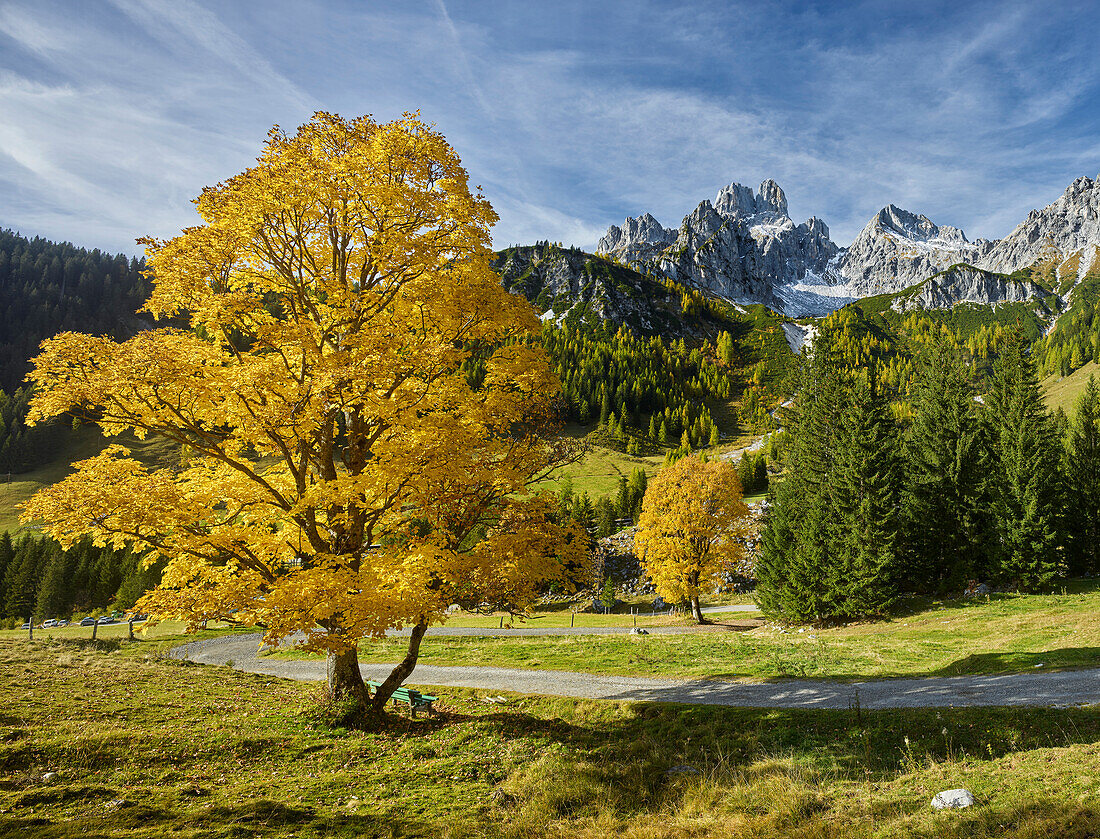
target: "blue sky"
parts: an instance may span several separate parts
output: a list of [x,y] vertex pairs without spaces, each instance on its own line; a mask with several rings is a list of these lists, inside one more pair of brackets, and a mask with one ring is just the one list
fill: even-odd
[[0,3],[0,227],[136,254],[135,237],[171,235],[196,220],[190,201],[201,189],[249,166],[272,123],[293,129],[317,109],[389,119],[414,108],[446,134],[502,218],[493,235],[497,246],[548,239],[591,248],[608,225],[648,210],[668,227],[732,180],[752,186],[772,177],[785,189],[795,220],[817,215],[829,224],[835,241],[846,245],[878,209],[889,202],[965,229],[970,238],[1003,236],[1033,208],[1052,202],[1074,178],[1100,172],[1100,56],[1095,35],[1100,3],[918,3],[567,2],[381,2],[142,0],[14,0]]

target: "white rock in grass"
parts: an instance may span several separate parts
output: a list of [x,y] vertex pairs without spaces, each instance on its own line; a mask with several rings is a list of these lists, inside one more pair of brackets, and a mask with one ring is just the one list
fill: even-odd
[[966,789],[955,789],[938,792],[932,801],[931,805],[933,809],[960,809],[969,807],[975,804],[975,800],[972,794]]

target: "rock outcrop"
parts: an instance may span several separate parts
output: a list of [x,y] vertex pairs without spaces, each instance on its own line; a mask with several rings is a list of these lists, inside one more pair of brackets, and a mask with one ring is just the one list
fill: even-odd
[[[721,189],[713,202],[703,201],[685,217],[677,230],[666,228],[648,213],[609,230],[596,249],[644,271],[661,274],[677,282],[735,302],[761,302],[789,315],[823,315],[859,297],[899,292],[962,263],[996,274],[1008,274],[1044,261],[1071,264],[1082,274],[1095,263],[1100,243],[1100,175],[1097,180],[1078,177],[1058,200],[1041,210],[1035,210],[1004,239],[969,241],[962,230],[891,205],[879,210],[848,248],[840,248],[831,240],[827,225],[816,217],[797,225],[788,217],[786,196],[776,182],[766,179],[756,191],[736,183]],[[997,283],[959,275],[942,295],[930,287],[928,300],[949,301],[958,293],[968,300],[986,290],[995,296],[970,302],[996,303],[1003,288]],[[1009,297],[1022,291],[1008,288]]]
[[[648,213],[636,219],[628,218],[622,227],[611,227],[596,250],[644,270],[657,272],[683,285],[697,288],[719,297],[741,303],[760,302],[794,315],[823,308],[814,300],[808,305],[801,299],[819,287],[829,288],[841,282],[831,264],[840,251],[830,238],[827,225],[817,217],[796,225],[787,214],[787,198],[777,183],[766,179],[755,194],[750,188],[735,183],[721,189],[713,203],[705,199],[683,221],[676,232],[664,228]],[[826,303],[826,310],[837,307]]]
[[963,264],[959,264],[933,276],[922,283],[911,295],[900,296],[893,306],[900,311],[919,309],[946,309],[962,303],[993,304],[1023,302],[1042,297],[1047,293],[1033,282],[1015,280],[1005,275],[987,271]]

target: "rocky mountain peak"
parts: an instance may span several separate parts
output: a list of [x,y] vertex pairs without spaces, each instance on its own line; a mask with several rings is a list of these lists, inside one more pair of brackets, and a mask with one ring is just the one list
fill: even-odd
[[926,242],[936,240],[967,245],[968,241],[962,230],[948,225],[938,226],[925,215],[912,213],[893,204],[889,204],[878,212],[868,227],[875,227],[893,232],[914,240]]
[[598,243],[597,253],[616,254],[630,262],[636,262],[651,257],[674,241],[676,237],[676,231],[664,228],[648,211],[636,218],[629,217],[625,220],[622,227],[612,225]]
[[756,199],[751,188],[743,186],[737,183],[732,183],[720,190],[713,205],[714,209],[721,214],[732,216],[748,216],[756,213]]
[[[1045,260],[1065,261],[1077,252],[1100,245],[1100,174],[1097,179],[1078,177],[1053,204],[1032,211],[1010,235],[999,241],[978,239],[972,243],[960,228],[937,224],[927,216],[889,204],[876,213],[848,248],[840,249],[831,241],[828,226],[815,216],[798,225],[790,221],[786,196],[775,180],[765,179],[756,191],[737,182],[721,188],[713,202],[704,199],[675,229],[665,228],[648,213],[609,229],[596,249],[637,267],[736,302],[761,302],[792,314],[824,314],[853,299],[869,295],[900,292],[960,264],[1003,275]],[[930,293],[924,305],[939,305],[943,300],[985,298],[994,303],[1010,299],[1018,290],[1003,291],[987,278],[958,273],[938,280],[940,292]],[[1093,264],[1091,249],[1087,260],[1081,260],[1079,274]]]
[[783,191],[774,180],[766,179],[760,185],[755,204],[757,213],[771,212],[786,217],[788,213],[787,200]]
[[976,264],[987,269],[1008,274],[1043,260],[1062,260],[1081,250],[1100,244],[1100,175],[1095,179],[1080,177],[1074,180],[1057,200],[1041,209],[1035,209],[1005,238],[994,243],[985,258]]

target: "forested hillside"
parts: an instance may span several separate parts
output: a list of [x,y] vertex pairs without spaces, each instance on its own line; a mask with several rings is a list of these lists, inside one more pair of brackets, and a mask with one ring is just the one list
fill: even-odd
[[29,239],[9,230],[0,230],[0,389],[10,394],[20,386],[41,341],[62,331],[79,331],[122,338],[133,334],[143,323],[135,314],[148,295],[151,285],[141,274],[145,261],[52,242],[38,237]]
[[84,539],[65,552],[55,540],[26,533],[14,539],[6,531],[0,535],[0,619],[10,624],[31,617],[37,620],[49,617],[67,617],[75,613],[104,609],[110,606],[122,609],[128,608],[159,579],[161,565],[143,570],[139,557],[128,551],[95,547],[89,539]]

